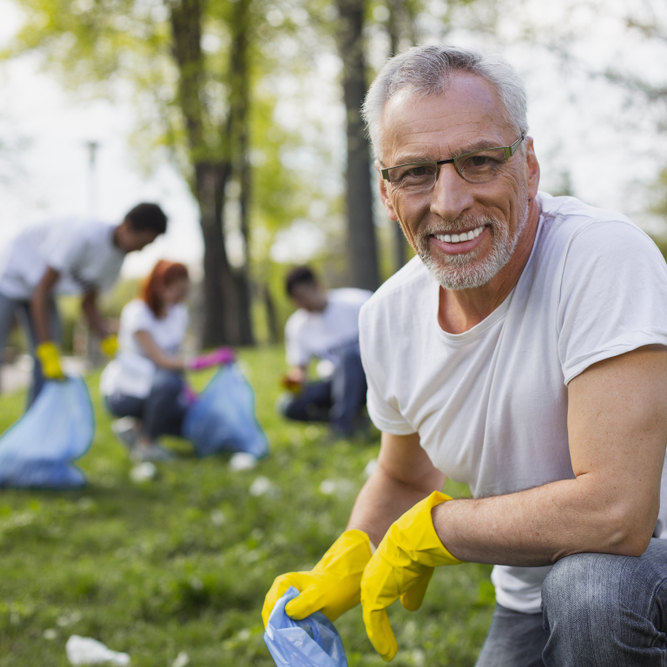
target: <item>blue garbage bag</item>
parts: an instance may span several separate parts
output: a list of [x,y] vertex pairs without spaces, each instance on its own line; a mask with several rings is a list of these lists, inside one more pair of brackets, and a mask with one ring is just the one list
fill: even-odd
[[183,436],[192,442],[197,456],[205,456],[222,452],[246,452],[260,459],[268,454],[268,441],[263,431],[257,422],[254,409],[255,403],[254,392],[235,362],[221,367],[186,412],[182,430]]
[[290,587],[275,605],[271,612],[264,635],[265,644],[278,667],[348,667],[341,638],[330,620],[320,612],[316,612],[302,620],[297,621],[289,617],[285,612],[285,604],[299,594],[296,588]]
[[60,489],[83,486],[86,482],[86,476],[72,462],[85,454],[92,444],[95,428],[94,413],[87,386],[81,377],[71,377],[63,381],[47,381],[37,398],[23,416],[0,437],[0,486],[11,487],[32,487]]

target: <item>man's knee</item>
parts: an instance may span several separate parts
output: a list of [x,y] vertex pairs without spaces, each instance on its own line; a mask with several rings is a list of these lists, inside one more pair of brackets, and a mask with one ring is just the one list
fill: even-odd
[[542,587],[543,618],[549,635],[543,658],[546,665],[607,665],[611,664],[636,665],[663,665],[667,646],[664,610],[667,606],[667,545],[661,540],[654,540],[642,557],[587,553],[569,556],[557,562],[546,577]]
[[562,558],[552,567],[542,586],[542,600],[544,616],[548,622],[558,621],[576,624],[590,617],[591,608],[595,609],[596,615],[604,614],[606,607],[611,611],[618,609],[618,587],[613,584],[613,574],[616,570],[614,559],[620,557],[606,554],[582,553]]

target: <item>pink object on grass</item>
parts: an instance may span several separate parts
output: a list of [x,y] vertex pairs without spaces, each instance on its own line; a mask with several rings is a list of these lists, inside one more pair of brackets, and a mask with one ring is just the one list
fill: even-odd
[[230,363],[235,360],[235,355],[233,349],[226,347],[221,347],[208,354],[195,357],[189,364],[189,368],[192,370],[202,370],[215,365],[222,365]]

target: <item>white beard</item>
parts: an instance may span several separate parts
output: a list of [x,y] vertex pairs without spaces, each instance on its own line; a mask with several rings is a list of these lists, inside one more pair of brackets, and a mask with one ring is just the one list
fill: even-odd
[[450,256],[443,262],[441,253],[435,258],[429,247],[431,233],[423,233],[417,240],[417,253],[429,271],[443,288],[453,290],[469,289],[479,287],[489,282],[511,259],[528,219],[529,206],[527,201],[514,233],[511,239],[507,224],[495,218],[489,217],[475,218],[467,217],[456,220],[454,225],[448,226],[451,231],[471,229],[484,225],[488,225],[493,236],[493,243],[490,253],[481,260],[477,260],[474,252]]

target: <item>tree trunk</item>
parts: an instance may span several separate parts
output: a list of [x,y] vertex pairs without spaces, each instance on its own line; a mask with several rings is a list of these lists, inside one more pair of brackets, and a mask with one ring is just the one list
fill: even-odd
[[201,163],[195,166],[196,178],[196,194],[200,212],[200,220],[204,243],[203,278],[204,309],[201,336],[202,347],[211,347],[223,344],[234,344],[239,342],[233,316],[235,300],[234,277],[227,255],[223,232],[222,217],[222,208],[225,187],[230,169],[216,164]]
[[[190,158],[193,168],[192,190],[199,206],[204,246],[203,271],[203,320],[200,343],[206,348],[223,344],[234,345],[252,343],[253,338],[250,320],[250,294],[247,272],[248,255],[247,240],[247,188],[241,199],[242,233],[246,241],[244,270],[235,272],[229,261],[225,241],[225,192],[234,164],[232,156],[241,149],[247,153],[247,140],[240,144],[234,140],[236,129],[246,122],[248,94],[243,92],[247,84],[247,21],[240,25],[233,24],[235,35],[231,58],[232,75],[228,83],[230,110],[227,117],[221,122],[214,145],[207,143],[205,128],[209,115],[206,107],[204,58],[201,45],[203,12],[203,0],[181,0],[170,4],[173,39],[173,55],[179,71],[178,102],[183,116]],[[250,0],[239,0],[239,11],[246,11]],[[247,159],[242,156],[241,165]]]
[[374,222],[370,169],[370,153],[360,112],[366,90],[365,63],[363,33],[365,1],[361,0],[337,0],[339,19],[337,38],[339,51],[343,64],[343,88],[346,113],[347,149],[346,182],[346,204],[348,257],[352,284],[357,287],[375,290],[379,283],[378,256]]
[[[389,12],[388,16],[387,27],[390,45],[390,56],[396,55],[402,48],[402,42],[406,42],[410,45],[416,44],[415,27],[415,18],[409,6],[401,0],[388,0],[388,6]],[[398,271],[406,262],[408,257],[408,245],[400,225],[396,222],[394,226],[394,270]]]
[[233,31],[230,69],[232,102],[233,136],[236,140],[237,170],[240,185],[239,210],[240,231],[243,241],[243,262],[236,276],[237,298],[237,318],[239,343],[251,345],[255,343],[252,321],[252,296],[250,272],[250,242],[249,205],[252,185],[249,155],[249,124],[250,102],[249,71],[249,12],[251,0],[236,0],[231,27]]

